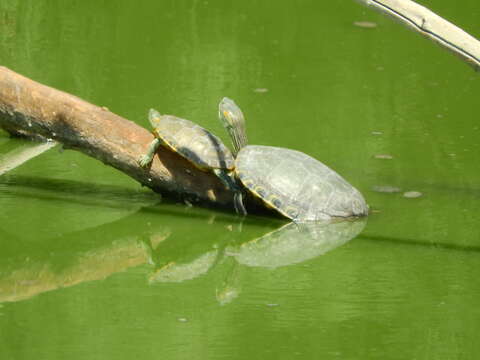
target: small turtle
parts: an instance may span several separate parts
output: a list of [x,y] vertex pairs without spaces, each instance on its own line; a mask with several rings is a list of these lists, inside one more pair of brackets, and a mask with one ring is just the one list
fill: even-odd
[[260,198],[267,206],[276,210],[281,214],[297,222],[328,220],[334,217],[342,217],[363,216],[368,214],[368,207],[361,193],[334,171],[317,160],[301,152],[284,148],[254,145],[247,145],[244,116],[239,107],[231,99],[223,98],[219,105],[219,117],[230,136],[234,147],[235,165],[235,175],[248,191],[256,197]]
[[242,214],[246,214],[241,198],[241,192],[239,187],[231,174],[234,168],[235,161],[231,152],[223,143],[219,138],[200,126],[188,120],[169,115],[162,115],[154,109],[150,109],[149,114],[149,120],[153,128],[153,134],[155,138],[149,146],[147,153],[139,158],[138,162],[141,167],[145,168],[149,166],[153,159],[155,153],[160,145],[162,145],[177,153],[189,161],[199,169],[205,171],[211,171],[216,174],[228,190],[235,192],[234,202],[237,213]]

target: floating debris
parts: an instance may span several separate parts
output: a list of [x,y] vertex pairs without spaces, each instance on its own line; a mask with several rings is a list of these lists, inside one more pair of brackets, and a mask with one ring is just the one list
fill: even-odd
[[362,28],[376,28],[378,26],[377,23],[368,21],[356,21],[352,24],[355,26]]
[[275,303],[267,303],[266,306],[271,307],[276,307],[280,305],[276,303]]
[[388,185],[374,185],[372,188],[373,191],[384,193],[397,193],[401,191],[401,189],[397,187]]
[[181,317],[183,318],[177,318],[177,321],[185,323],[186,322],[188,322],[188,319],[186,318]]
[[375,157],[373,158],[378,159],[386,159],[388,160],[393,159],[393,156],[388,154],[377,154],[373,156]]
[[371,134],[374,135],[381,135],[384,133],[380,131],[372,131]]
[[253,90],[254,92],[259,93],[265,93],[269,91],[267,88],[257,88]]
[[402,195],[406,198],[417,198],[422,196],[423,194],[421,192],[415,191],[409,191],[407,192],[406,192]]

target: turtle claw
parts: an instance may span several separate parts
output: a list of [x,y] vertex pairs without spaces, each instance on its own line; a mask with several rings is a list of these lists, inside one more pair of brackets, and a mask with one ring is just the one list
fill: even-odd
[[141,167],[145,169],[146,168],[151,164],[152,160],[152,158],[147,155],[143,155],[137,161],[140,166]]

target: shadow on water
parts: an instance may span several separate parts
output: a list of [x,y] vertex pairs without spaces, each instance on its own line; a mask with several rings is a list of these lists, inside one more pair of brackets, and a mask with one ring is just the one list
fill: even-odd
[[402,238],[388,237],[377,236],[365,234],[358,237],[361,239],[367,241],[371,241],[377,243],[381,243],[400,244],[409,246],[413,246],[432,247],[440,249],[451,250],[462,252],[473,253],[480,252],[480,246],[465,246],[460,245],[445,243],[436,242],[434,243],[429,243],[413,239]]
[[79,181],[59,179],[55,179],[44,177],[13,175],[5,175],[0,178],[0,194],[9,195],[17,197],[73,202],[78,204],[89,205],[98,205],[106,207],[121,208],[131,208],[137,206],[141,206],[152,205],[161,201],[161,196],[154,193],[141,190],[136,191],[125,187],[108,185],[104,185]]
[[[182,203],[172,198],[164,198],[159,194],[149,190],[139,189],[137,190],[120,186],[107,185],[78,181],[33,176],[13,175],[5,175],[0,178],[0,196],[8,196],[33,199],[50,200],[72,203],[83,205],[104,207],[122,209],[132,209],[143,208],[143,211],[152,211],[158,214],[171,215],[190,218],[204,215],[193,212],[185,213],[185,206],[188,202]],[[223,214],[228,217],[233,214],[229,209],[222,207],[218,207],[211,205],[219,214]],[[258,212],[261,214],[267,214],[267,212]],[[160,205],[156,207],[149,207],[147,206]]]

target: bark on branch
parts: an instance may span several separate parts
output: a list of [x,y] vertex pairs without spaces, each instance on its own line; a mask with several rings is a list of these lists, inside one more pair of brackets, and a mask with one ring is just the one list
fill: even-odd
[[480,42],[476,39],[458,27],[447,21],[428,9],[410,0],[356,0],[366,5],[374,8],[393,17],[405,25],[427,37],[454,53],[473,67],[477,72],[480,68]]
[[12,134],[39,136],[62,143],[67,148],[78,150],[121,171],[157,192],[188,196],[190,200],[204,200],[224,205],[232,203],[232,194],[226,190],[215,175],[198,170],[189,162],[172,152],[164,149],[159,149],[150,169],[144,170],[137,164],[137,160],[146,150],[153,137],[146,129],[103,108],[93,105],[77,97],[38,83],[14,72],[4,67],[0,67],[0,127]]

